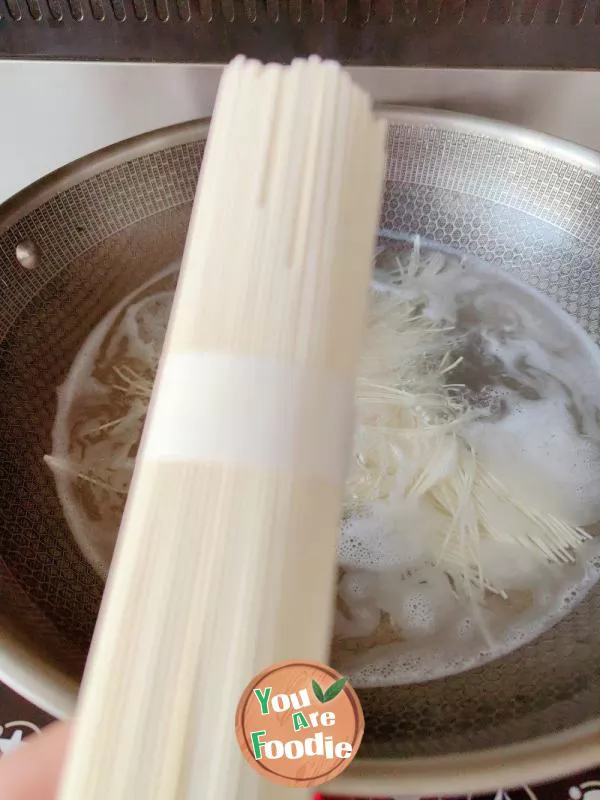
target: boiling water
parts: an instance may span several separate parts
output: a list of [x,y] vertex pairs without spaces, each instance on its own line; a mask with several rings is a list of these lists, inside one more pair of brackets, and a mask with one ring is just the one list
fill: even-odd
[[52,434],[52,454],[46,460],[54,474],[59,498],[68,524],[84,555],[102,576],[106,576],[115,544],[147,408],[147,397],[152,385],[168,321],[179,263],[174,263],[124,299],[91,331],[76,357],[65,381],[58,391],[56,416]]
[[[595,524],[600,518],[600,362],[598,348],[561,309],[534,291],[487,266],[431,251],[421,253],[420,270],[403,269],[401,280],[388,280],[400,249],[390,245],[378,255],[383,291],[394,291],[447,332],[447,346],[463,360],[452,373],[452,382],[462,383],[474,417],[461,427],[461,437],[475,449],[479,461],[503,483],[511,499],[579,526]],[[503,541],[482,541],[479,557],[487,577],[506,597],[488,595],[484,604],[469,602],[457,594],[451,582],[428,557],[424,545],[432,522],[431,511],[392,493],[388,501],[374,503],[368,515],[348,518],[341,531],[339,561],[344,570],[339,592],[343,607],[338,613],[334,653],[338,668],[348,673],[356,686],[398,684],[440,677],[468,669],[512,651],[549,628],[589,591],[600,573],[598,541],[592,539],[580,549],[573,564],[549,565]],[[485,511],[490,523],[511,533],[511,508],[491,500]]]
[[[401,280],[389,280],[401,247],[391,244],[379,251],[376,274],[384,284],[379,291],[398,293],[443,329],[447,347],[463,359],[452,373],[451,382],[464,385],[464,395],[474,413],[460,433],[515,499],[577,525],[589,525],[600,520],[600,413],[595,399],[600,397],[600,361],[597,348],[563,311],[540,295],[486,266],[429,251],[421,259],[427,268],[404,272]],[[448,675],[509,652],[551,626],[591,588],[599,573],[595,539],[583,546],[573,564],[547,566],[521,552],[519,559],[501,542],[482,543],[481,562],[506,597],[489,596],[482,605],[465,602],[442,571],[423,554],[429,516],[417,505],[402,506],[403,528],[390,530],[390,507],[382,502],[371,516],[347,519],[341,532],[339,558],[342,571],[334,653],[336,664],[358,686],[397,684]],[[67,521],[84,553],[102,575],[108,569],[139,442],[148,397],[168,319],[177,265],[173,265],[120,303],[89,335],[59,392],[50,463]],[[489,509],[490,514],[510,527],[506,509]]]

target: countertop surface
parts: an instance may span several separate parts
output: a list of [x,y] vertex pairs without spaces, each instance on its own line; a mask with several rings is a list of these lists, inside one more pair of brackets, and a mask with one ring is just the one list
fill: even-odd
[[[42,175],[79,157],[112,143],[151,129],[209,115],[213,107],[220,71],[217,67],[166,65],[46,63],[0,61],[0,86],[2,90],[2,131],[0,135],[0,202]],[[378,69],[361,68],[351,70],[355,78],[370,91],[377,101],[429,106],[476,114],[510,122],[600,149],[600,73],[550,71],[407,69]]]

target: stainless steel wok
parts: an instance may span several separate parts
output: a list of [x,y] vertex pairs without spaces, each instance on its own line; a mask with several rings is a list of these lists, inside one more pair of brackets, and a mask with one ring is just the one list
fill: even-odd
[[[0,677],[50,712],[63,716],[71,712],[104,585],[86,562],[65,523],[51,474],[41,459],[49,450],[57,389],[87,333],[118,300],[181,254],[209,122],[202,121],[150,133],[88,157],[42,180],[0,208]],[[330,790],[358,794],[449,794],[538,781],[600,762],[600,586],[566,618],[539,639],[508,656],[460,675],[416,685],[361,691],[367,732],[359,757]],[[600,336],[600,158],[596,154],[544,136],[479,119],[421,110],[383,109],[390,120],[388,172],[381,227],[402,234],[417,234],[505,269],[559,302],[597,341]]]

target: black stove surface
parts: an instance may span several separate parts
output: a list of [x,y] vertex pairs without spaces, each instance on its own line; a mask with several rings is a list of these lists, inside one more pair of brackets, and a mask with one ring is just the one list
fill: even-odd
[[[52,717],[27,701],[4,685],[0,683],[0,756],[16,748],[27,736],[36,734],[52,721]],[[478,797],[477,800],[600,800],[600,767],[595,770],[570,776],[550,784],[512,790],[499,789],[497,793]],[[323,800],[353,800],[350,798],[336,798],[324,796]],[[376,798],[372,800],[388,800],[385,798]]]

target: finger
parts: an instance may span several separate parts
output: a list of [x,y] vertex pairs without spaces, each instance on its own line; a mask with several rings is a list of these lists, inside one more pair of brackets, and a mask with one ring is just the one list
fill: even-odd
[[55,800],[69,735],[69,723],[54,723],[43,730],[41,734],[27,738],[22,746],[12,753],[0,757],[0,800]]

